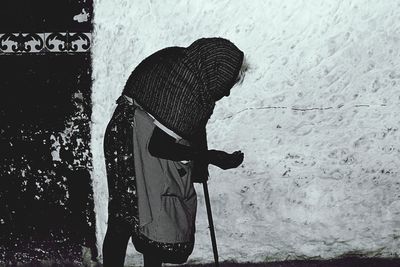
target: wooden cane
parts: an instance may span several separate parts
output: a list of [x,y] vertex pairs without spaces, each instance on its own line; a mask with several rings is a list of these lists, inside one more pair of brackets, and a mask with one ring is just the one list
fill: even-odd
[[209,194],[207,185],[207,181],[204,181],[203,184],[204,193],[206,206],[208,218],[209,226],[210,231],[211,239],[213,250],[215,265],[217,267],[219,267],[218,253],[216,240],[214,227],[213,222],[211,207],[210,202]]

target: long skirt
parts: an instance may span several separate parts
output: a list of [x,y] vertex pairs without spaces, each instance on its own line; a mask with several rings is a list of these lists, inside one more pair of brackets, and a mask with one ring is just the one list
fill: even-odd
[[176,243],[162,243],[151,240],[142,234],[139,230],[138,211],[133,148],[133,130],[135,126],[134,117],[135,106],[124,103],[118,105],[107,127],[104,140],[104,148],[109,195],[108,214],[108,221],[117,224],[112,227],[118,229],[118,223],[122,228],[128,226],[128,233],[131,237],[136,250],[144,254],[158,255],[163,262],[174,263],[184,263],[192,251],[194,242]]

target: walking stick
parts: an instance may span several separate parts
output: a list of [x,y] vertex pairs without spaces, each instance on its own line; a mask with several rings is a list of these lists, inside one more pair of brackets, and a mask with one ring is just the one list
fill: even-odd
[[210,202],[209,194],[207,185],[207,181],[204,181],[203,184],[204,193],[206,206],[208,218],[209,226],[210,231],[211,239],[213,250],[215,265],[217,267],[219,267],[218,253],[214,227],[213,222],[211,207]]

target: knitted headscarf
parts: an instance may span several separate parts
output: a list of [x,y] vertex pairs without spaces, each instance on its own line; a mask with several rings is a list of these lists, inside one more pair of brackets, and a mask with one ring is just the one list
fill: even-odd
[[186,48],[180,47],[171,47],[160,50],[143,60],[135,69],[130,76],[122,93],[133,98],[148,112],[164,125],[183,137],[188,139],[204,128],[213,111],[216,102],[229,93],[235,82],[243,61],[243,52],[228,40],[221,38],[203,38],[196,41]]

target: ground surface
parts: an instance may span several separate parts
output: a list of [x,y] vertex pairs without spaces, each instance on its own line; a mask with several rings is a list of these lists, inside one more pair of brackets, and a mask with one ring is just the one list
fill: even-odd
[[[308,260],[300,261],[285,261],[281,262],[259,263],[220,263],[220,267],[400,267],[400,259],[391,259],[369,258],[364,259],[356,258],[346,258],[342,259],[323,261],[312,261]],[[48,263],[46,264],[32,264],[18,265],[18,267],[32,267],[30,266],[39,267],[76,267],[79,265],[69,264],[64,264]],[[213,267],[215,264],[198,264],[194,265],[170,265],[168,266],[184,267],[182,266],[191,267]],[[90,267],[101,267],[101,265],[94,264]],[[5,265],[0,265],[0,267],[5,267]],[[130,265],[126,267],[134,267]],[[139,265],[133,265],[135,266],[141,266]]]
[[[233,267],[237,266],[246,267],[400,267],[400,259],[377,259],[371,258],[367,259],[349,258],[347,259],[334,260],[324,261],[290,261],[282,262],[260,263],[249,263],[245,264],[227,263],[221,263],[220,266],[223,267]],[[191,267],[210,267],[215,266],[212,264],[207,264],[203,265],[185,265]]]

